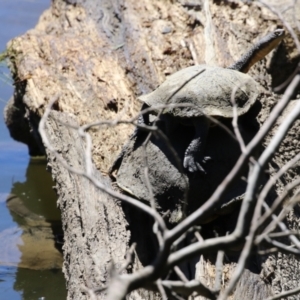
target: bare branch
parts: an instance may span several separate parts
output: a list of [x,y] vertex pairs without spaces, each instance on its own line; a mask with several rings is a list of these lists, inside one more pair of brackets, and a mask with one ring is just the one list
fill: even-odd
[[266,198],[271,188],[273,187],[277,180],[281,178],[289,169],[293,168],[300,159],[300,153],[299,153],[291,160],[282,167],[280,169],[276,174],[272,176],[264,186],[260,194],[257,202],[260,207],[261,207],[263,202]]
[[275,238],[284,237],[291,235],[293,235],[297,237],[297,236],[300,237],[300,232],[295,231],[291,230],[289,230],[282,232],[278,232],[270,233],[267,235],[271,238]]
[[[279,127],[276,133],[265,150],[254,165],[252,170],[250,172],[248,179],[248,183],[245,197],[242,204],[237,224],[233,234],[234,234],[238,237],[242,237],[247,233],[251,220],[252,220],[251,228],[244,247],[239,259],[237,266],[228,286],[224,292],[219,298],[223,300],[227,299],[229,295],[234,288],[243,272],[245,265],[250,253],[255,235],[256,230],[258,229],[257,224],[257,217],[259,214],[260,209],[256,206],[254,215],[252,214],[256,201],[256,192],[258,188],[259,180],[261,174],[264,170],[264,168],[281,143],[289,129],[300,114],[300,104],[299,102],[294,111],[291,112]],[[294,90],[293,84],[300,82],[300,76],[295,78],[288,88],[287,90],[291,88]]]
[[215,284],[215,288],[214,286],[215,291],[220,291],[221,289],[222,278],[223,270],[223,265],[224,255],[225,255],[224,251],[219,250],[217,255],[216,266]]
[[265,300],[270,300],[285,299],[290,296],[295,295],[300,292],[300,287],[298,287],[289,291],[283,292],[271,297],[270,297]]
[[233,105],[233,115],[232,124],[235,134],[236,137],[239,143],[241,150],[241,152],[245,152],[245,144],[239,129],[238,122],[238,118],[237,107],[235,99],[235,97],[237,90],[241,87],[239,86],[235,86],[232,91],[231,97],[231,101]]
[[97,300],[97,297],[95,291],[94,291],[90,289],[85,287],[86,286],[81,286],[81,288],[82,292],[87,294],[89,295],[89,299],[93,300]]
[[299,54],[300,52],[300,43],[298,39],[297,35],[291,26],[286,20],[283,16],[280,11],[276,10],[272,5],[270,5],[264,1],[262,0],[260,0],[256,1],[267,8],[278,17],[287,29],[293,38],[294,41],[298,51]]
[[163,229],[166,228],[163,220],[159,214],[151,209],[150,207],[135,199],[130,197],[123,194],[118,193],[107,187],[93,176],[91,174],[87,174],[85,170],[79,170],[68,165],[66,161],[57,152],[53,147],[48,139],[47,135],[45,131],[45,125],[46,121],[50,114],[52,105],[58,100],[59,96],[57,94],[50,102],[49,100],[49,105],[46,107],[45,112],[39,123],[39,131],[43,141],[47,149],[53,153],[53,154],[62,165],[71,172],[84,177],[90,180],[96,187],[105,192],[111,196],[115,198],[126,202],[139,208],[144,211],[155,219]]
[[300,255],[300,250],[296,250],[293,245],[289,246],[287,246],[287,245],[274,240],[273,240],[267,236],[266,235],[265,239],[269,244],[277,248],[282,252],[288,254]]
[[157,287],[159,291],[162,296],[162,298],[163,300],[167,300],[168,298],[163,285],[161,280],[157,280],[156,285],[157,283]]
[[267,134],[276,121],[278,117],[287,105],[292,96],[295,89],[298,85],[300,81],[300,75],[297,75],[293,80],[285,92],[281,100],[279,101],[270,114],[269,118],[267,120],[262,126],[260,130],[252,140],[247,146],[245,151],[240,157],[234,167],[219,186],[210,198],[197,210],[184,220],[178,225],[173,229],[169,231],[167,238],[171,240],[175,239],[179,236],[191,226],[204,219],[218,204],[221,199],[221,197],[235,179],[239,175],[241,171],[241,167],[245,164],[250,156],[263,139]]
[[[262,217],[257,221],[257,226],[260,226],[266,222],[266,220],[270,218],[271,216],[281,204],[288,195],[290,191],[300,184],[300,178],[299,178],[294,181],[286,186],[285,189],[280,196],[278,196],[272,204],[272,205],[269,211],[266,211]],[[264,232],[267,233],[273,230],[274,226],[274,223],[270,223],[267,227]],[[257,240],[257,243],[259,243],[261,239],[261,237],[260,236]],[[287,210],[286,206],[284,209]],[[281,215],[283,216],[282,219],[284,216],[284,214]]]
[[162,282],[163,286],[178,293],[188,296],[195,292],[199,295],[206,297],[210,299],[216,299],[216,297],[215,293],[202,284],[200,281],[194,280],[190,281],[186,283],[181,281],[169,281],[165,280],[163,281]]
[[171,267],[197,255],[211,251],[229,248],[236,244],[238,240],[233,234],[223,237],[218,237],[209,239],[189,245],[175,252],[170,254],[166,266],[167,268],[171,268]]
[[[288,233],[289,231],[285,224],[279,220],[281,219],[279,215],[278,217],[273,214],[272,215],[272,219],[275,221],[273,226],[275,227],[278,224],[283,233]],[[294,235],[290,234],[288,236],[291,242],[300,250],[300,241]],[[264,208],[268,211],[270,210],[269,206],[265,203],[264,204]],[[282,217],[286,216],[286,212],[284,209],[283,212],[280,214]],[[271,238],[270,235],[269,236],[268,234],[269,238]]]
[[184,274],[180,269],[178,266],[174,266],[174,270],[178,277],[184,282],[188,282],[188,280]]
[[133,243],[128,251],[127,250],[126,257],[126,261],[124,265],[123,264],[122,268],[120,268],[119,272],[121,275],[122,271],[123,271],[128,268],[129,265],[133,263],[134,257],[133,259],[135,248],[136,250],[136,243]]

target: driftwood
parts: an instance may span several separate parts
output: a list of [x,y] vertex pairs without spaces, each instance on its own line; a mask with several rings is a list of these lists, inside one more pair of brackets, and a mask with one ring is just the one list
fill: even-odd
[[[115,125],[111,122],[117,119],[128,120],[137,115],[140,105],[136,100],[136,96],[151,91],[169,75],[182,68],[195,64],[204,63],[222,66],[229,66],[248,48],[253,40],[272,30],[283,21],[266,7],[255,3],[248,4],[223,1],[162,1],[150,0],[139,2],[130,0],[122,1],[70,1],[54,0],[50,8],[42,15],[36,28],[11,41],[7,49],[15,85],[15,93],[5,110],[6,122],[13,137],[28,144],[32,155],[47,153],[50,169],[55,180],[65,235],[64,254],[64,273],[67,281],[68,299],[87,299],[93,296],[90,291],[106,286],[114,272],[129,273],[139,269],[151,258],[150,234],[146,228],[133,232],[124,215],[130,209],[117,200],[96,188],[93,183],[83,176],[70,172],[57,158],[48,146],[44,147],[38,132],[38,125],[50,100],[56,100],[45,126],[46,134],[53,147],[71,167],[85,169],[85,147],[87,142],[74,127],[99,121],[112,121],[88,130],[92,138],[93,177],[101,183],[104,190],[113,186],[107,176],[108,169],[133,129],[132,125]],[[299,257],[280,253],[262,256],[254,264],[258,267],[244,273],[232,296],[235,299],[262,299],[285,290],[288,283],[290,290],[300,285]],[[249,73],[268,90],[283,83],[295,67],[300,53],[296,51],[291,37],[287,36],[283,45],[254,67]],[[271,174],[299,152],[299,121],[293,127],[270,165]],[[203,284],[213,287],[216,267],[209,257],[202,256],[197,265],[196,274]],[[276,96],[269,94],[262,106],[258,121],[263,124],[277,100]],[[299,168],[288,173],[278,182],[274,193],[280,194],[286,185],[299,177]],[[161,299],[159,293],[138,289],[130,294],[129,299]],[[299,206],[288,213],[287,224],[289,229],[299,230]],[[230,260],[223,268],[223,282],[225,287],[236,265]],[[129,265],[125,259],[133,240],[137,243],[137,254]],[[276,130],[275,127],[265,141],[266,146]],[[287,22],[293,21],[288,14],[283,16]],[[141,222],[145,219],[142,214],[135,222]],[[297,105],[293,101],[290,105],[290,110]],[[105,293],[98,298],[105,298]]]

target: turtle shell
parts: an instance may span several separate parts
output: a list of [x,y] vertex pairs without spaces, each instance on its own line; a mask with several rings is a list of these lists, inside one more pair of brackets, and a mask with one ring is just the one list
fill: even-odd
[[[194,130],[180,121],[175,129],[168,134],[169,144],[153,134],[146,144],[145,141],[148,137],[148,133],[143,131],[134,139],[129,140],[124,156],[116,177],[116,182],[120,189],[140,200],[147,202],[151,202],[149,183],[156,204],[156,208],[166,219],[171,224],[176,224],[189,214],[193,212],[208,200],[234,166],[241,152],[239,143],[229,137],[221,126],[213,126],[209,130],[203,155],[210,155],[213,159],[205,167],[207,174],[203,176],[194,176],[186,173],[181,168],[186,149],[194,135]],[[232,184],[222,197],[222,201],[212,214],[200,223],[207,223],[220,216],[230,213],[239,207],[246,189],[246,182],[241,178],[247,176],[248,170],[247,164],[242,171],[242,176]],[[258,130],[249,125],[257,122],[254,117],[255,111],[250,111],[248,115],[242,116],[239,124],[243,140],[246,144],[250,142]],[[232,131],[232,120],[224,118],[221,123]],[[159,122],[155,125],[163,132],[164,124]],[[180,161],[175,160],[174,152],[169,149],[171,144]],[[145,172],[146,165],[148,173],[148,178],[146,181]]]
[[[196,65],[181,70],[173,74],[154,91],[148,94],[140,96],[139,100],[154,108],[157,106],[157,111],[161,110],[161,106],[172,104],[165,108],[162,112],[181,118],[198,117],[203,115],[218,116],[229,118],[233,118],[233,110],[232,97],[233,93],[237,108],[237,112],[239,116],[247,112],[257,99],[261,93],[261,87],[255,80],[248,75],[234,70],[219,67],[203,65]],[[187,104],[186,108],[185,106],[175,107],[180,104]]]

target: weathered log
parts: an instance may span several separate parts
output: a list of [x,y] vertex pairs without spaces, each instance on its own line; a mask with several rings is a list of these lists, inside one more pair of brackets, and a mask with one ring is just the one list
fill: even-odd
[[[10,42],[8,51],[16,87],[15,94],[6,113],[13,136],[18,136],[18,129],[11,110],[13,106],[19,107],[27,127],[24,134],[32,133],[28,138],[16,137],[22,141],[28,143],[32,154],[38,152],[40,141],[37,132],[38,124],[50,99],[58,97],[47,122],[46,133],[56,151],[73,167],[85,169],[84,150],[85,142],[77,131],[65,125],[79,125],[118,118],[128,120],[136,114],[140,106],[135,96],[151,91],[170,74],[182,68],[199,63],[227,66],[236,60],[250,45],[253,40],[280,25],[280,20],[267,9],[257,5],[222,1],[144,1],[140,3],[136,1],[70,1],[54,0],[50,9],[42,15],[36,28]],[[108,284],[112,272],[120,270],[125,273],[140,269],[145,258],[136,255],[131,268],[121,269],[126,262],[125,257],[132,241],[138,241],[139,253],[152,250],[141,238],[143,232],[132,233],[123,212],[123,207],[119,202],[98,189],[86,178],[69,172],[46,147],[47,155],[59,198],[58,203],[62,213],[63,227],[65,234],[64,257],[64,267],[69,299],[89,299],[88,289],[98,289]],[[257,269],[245,272],[235,292],[234,299],[261,299],[285,289],[286,281],[292,281],[291,288],[300,284],[299,258],[280,253],[259,259]],[[133,128],[128,125],[105,126],[89,129],[93,143],[94,176],[107,187],[111,187],[111,183],[105,174]],[[287,37],[285,45],[256,65],[249,73],[267,89],[283,82],[297,61],[291,39]],[[279,168],[292,156],[299,152],[299,124],[295,124],[273,163]],[[215,266],[204,256],[203,268],[197,273],[210,288],[214,281]],[[130,299],[161,299],[158,294],[144,290],[131,293]],[[287,218],[288,227],[294,229],[299,228],[298,205]],[[276,100],[262,103],[259,121],[263,124]],[[281,191],[284,185],[299,176],[299,169],[284,178],[284,184],[278,183],[277,192]],[[224,265],[224,287],[235,265],[232,261]],[[32,136],[37,136],[37,143],[32,145]],[[282,65],[290,67],[282,71]]]

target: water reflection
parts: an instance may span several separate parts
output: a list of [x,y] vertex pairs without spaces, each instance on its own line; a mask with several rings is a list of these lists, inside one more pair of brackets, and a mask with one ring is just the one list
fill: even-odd
[[[19,268],[16,274],[14,286],[15,290],[22,293],[22,299],[25,300],[41,299],[50,300],[61,300],[67,298],[66,291],[64,284],[64,279],[61,270],[56,270],[38,271],[23,269]],[[24,278],[30,278],[30,280],[24,280]]]
[[[60,269],[50,270],[40,270],[28,269],[27,267],[33,267],[37,259],[31,261],[22,253],[34,253],[34,247],[29,248],[28,239],[33,240],[36,246],[40,241],[33,239],[43,232],[42,242],[46,240],[45,230],[50,237],[49,242],[53,251],[57,251],[53,238],[53,233],[59,232],[59,212],[56,208],[56,197],[51,188],[52,184],[50,176],[45,170],[45,164],[29,160],[27,147],[20,143],[14,142],[10,137],[4,122],[2,113],[0,113],[0,257],[0,300],[38,299],[43,297],[47,300],[52,299],[59,300],[66,299],[65,281]],[[0,51],[5,50],[8,41],[34,27],[43,11],[51,6],[51,0],[0,0],[0,23],[5,30],[0,30]],[[6,103],[13,93],[12,81],[9,77],[9,71],[5,65],[0,63],[0,111],[2,112]],[[58,250],[60,258],[49,261],[44,260],[44,265],[52,266],[61,265],[61,255]],[[6,205],[7,197],[11,198],[10,209]],[[15,267],[27,263],[26,269]],[[41,219],[49,225],[41,227]],[[34,219],[38,216],[44,216],[39,219]],[[17,205],[18,200],[21,204]]]
[[38,215],[42,215],[47,221],[52,222],[60,221],[61,216],[56,204],[57,196],[53,189],[54,184],[51,177],[50,173],[46,171],[46,160],[43,158],[32,158],[29,162],[26,172],[26,181],[13,183],[11,190],[11,194],[13,194],[21,198],[27,208],[34,213]]
[[[26,178],[24,182],[16,182],[12,183],[11,192],[7,196],[6,204],[13,221],[15,225],[5,229],[0,232],[1,249],[0,254],[0,274],[3,272],[12,271],[11,267],[17,267],[15,276],[14,287],[15,290],[23,293],[22,299],[38,299],[38,297],[45,297],[45,299],[66,299],[66,291],[63,276],[61,270],[63,260],[60,245],[56,243],[56,237],[62,235],[60,216],[60,212],[56,206],[56,195],[52,188],[53,184],[51,176],[46,170],[46,161],[43,159],[30,159],[26,173]],[[2,299],[19,299],[6,297]],[[1,292],[0,299],[4,295]],[[0,287],[2,284],[0,277]],[[7,281],[8,277],[2,281]],[[10,268],[5,269],[5,266]]]

